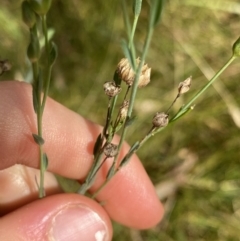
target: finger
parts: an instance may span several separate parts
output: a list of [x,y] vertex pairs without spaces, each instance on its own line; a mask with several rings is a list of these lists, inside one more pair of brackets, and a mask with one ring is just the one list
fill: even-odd
[[[28,203],[38,199],[38,189],[36,183],[35,178],[39,176],[39,170],[21,165],[16,165],[0,171],[0,217]],[[62,192],[53,174],[49,172],[45,172],[45,183],[44,188],[47,196]]]
[[[100,127],[84,119],[78,115],[52,100],[48,98],[43,117],[43,134],[45,141],[44,148],[49,158],[49,166],[48,170],[70,178],[83,179],[89,170],[92,163],[92,151],[96,138],[101,131]],[[31,86],[23,83],[15,82],[2,82],[0,89],[0,103],[6,103],[0,106],[0,154],[2,161],[0,164],[0,168],[7,167],[19,163],[33,167],[38,167],[38,149],[32,138],[32,133],[36,133],[36,116],[33,110],[32,105]],[[121,223],[137,228],[146,228],[155,225],[161,218],[163,213],[163,209],[157,197],[154,189],[144,169],[136,156],[133,156],[129,164],[121,170],[98,196],[99,200],[105,202],[104,208],[108,211],[110,216]],[[100,186],[106,175],[106,169],[111,163],[107,162],[100,172],[98,176],[97,182],[93,188]],[[124,149],[125,154],[128,148],[125,144]],[[145,218],[139,219],[140,216]]]
[[62,240],[66,241],[71,240],[71,241],[80,240],[103,240],[110,241],[112,236],[112,230],[111,223],[106,213],[100,205],[88,198],[77,194],[59,194],[36,201],[21,208],[3,217],[0,221],[0,240]]

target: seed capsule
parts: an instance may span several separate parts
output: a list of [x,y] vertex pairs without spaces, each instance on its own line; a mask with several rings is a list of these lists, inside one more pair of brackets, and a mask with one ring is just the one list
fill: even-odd
[[[122,58],[117,67],[117,72],[120,79],[125,82],[128,86],[132,86],[133,83],[135,79],[135,73],[130,64],[127,58]],[[144,64],[142,67],[140,76],[139,78],[138,87],[143,87],[147,85],[150,82],[151,68],[149,68],[147,64]],[[139,57],[136,61],[137,66],[139,65],[140,61]]]
[[120,93],[121,89],[120,87],[116,86],[115,82],[105,82],[103,86],[105,94],[110,97],[113,97]]
[[184,81],[179,83],[178,90],[179,95],[182,94],[183,94],[189,91],[191,84],[192,76],[189,77],[185,80]]
[[105,146],[104,150],[104,154],[107,156],[105,157],[113,157],[117,155],[118,147],[117,145],[110,143],[109,143]]
[[152,123],[154,127],[162,127],[167,126],[168,122],[169,122],[168,117],[168,115],[162,112],[161,113],[157,112],[153,118]]

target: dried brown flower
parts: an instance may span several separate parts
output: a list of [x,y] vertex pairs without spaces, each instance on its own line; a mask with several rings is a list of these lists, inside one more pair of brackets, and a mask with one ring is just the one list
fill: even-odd
[[113,157],[117,155],[118,147],[118,146],[112,143],[108,143],[105,147],[104,149],[104,153],[106,156],[107,157]]
[[179,83],[178,90],[179,95],[182,94],[187,93],[185,92],[189,91],[191,84],[192,76],[189,77],[185,80],[184,81]]
[[113,97],[120,93],[121,89],[120,87],[116,86],[115,82],[110,82],[112,81],[104,83],[103,87],[104,89],[105,94],[110,97]]
[[1,75],[5,72],[9,71],[10,70],[12,66],[10,62],[7,60],[0,60],[0,75]]
[[127,100],[125,100],[121,106],[120,109],[120,119],[122,120],[126,118],[128,110],[129,105],[129,101]]
[[168,117],[169,115],[162,112],[161,113],[157,112],[153,118],[152,123],[154,127],[162,127],[167,126],[168,122],[169,122]]
[[[133,83],[135,79],[135,73],[132,67],[127,58],[122,58],[117,67],[117,70],[119,78],[123,80],[128,86],[132,86]],[[140,76],[139,78],[138,87],[143,87],[147,85],[150,82],[151,68],[149,68],[147,64],[144,64],[142,67]],[[139,65],[140,61],[139,57],[136,61],[137,66]]]

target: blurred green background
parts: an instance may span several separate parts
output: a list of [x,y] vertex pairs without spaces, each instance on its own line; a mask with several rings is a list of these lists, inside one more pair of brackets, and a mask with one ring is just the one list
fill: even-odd
[[[156,187],[157,192],[165,207],[166,213],[162,222],[155,228],[145,231],[130,230],[114,222],[114,241],[126,240],[139,241],[187,241],[240,240],[240,142],[239,138],[240,118],[240,89],[239,85],[240,75],[240,61],[236,60],[224,73],[218,81],[197,101],[193,111],[150,140],[138,153],[145,166],[148,173]],[[179,99],[170,114],[172,115],[198,91],[231,56],[231,47],[240,34],[240,3],[236,0],[177,0],[166,1],[161,22],[156,29],[148,56],[146,60],[152,71],[151,83],[146,88],[140,89],[134,110],[137,119],[129,131],[127,141],[132,143],[141,138],[148,130],[155,112],[166,110],[175,96],[178,83],[192,74],[193,78],[191,91]],[[54,0],[48,19],[49,27],[55,31],[54,39],[59,49],[59,56],[54,67],[50,96],[85,117],[97,123],[104,124],[107,99],[102,90],[103,82],[111,80],[118,61],[123,57],[120,42],[126,35],[121,12],[120,1],[76,1]],[[0,58],[10,60],[13,65],[12,71],[5,74],[4,79],[28,80],[29,66],[25,55],[29,37],[28,30],[21,20],[21,1],[2,0],[0,11]],[[143,8],[136,34],[135,43],[140,55],[146,31],[148,12],[148,1],[143,1]],[[130,15],[133,1],[128,1]]]

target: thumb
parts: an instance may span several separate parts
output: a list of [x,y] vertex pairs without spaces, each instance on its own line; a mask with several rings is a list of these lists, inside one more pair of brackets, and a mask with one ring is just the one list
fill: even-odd
[[11,240],[27,240],[58,241],[62,240],[66,241],[70,240],[73,241],[77,240],[90,241],[110,241],[112,236],[112,229],[110,220],[103,208],[94,201],[84,196],[81,196],[77,194],[58,194],[60,195],[55,195],[44,198],[31,203],[17,210],[6,215],[0,219],[0,240],[10,241]]

